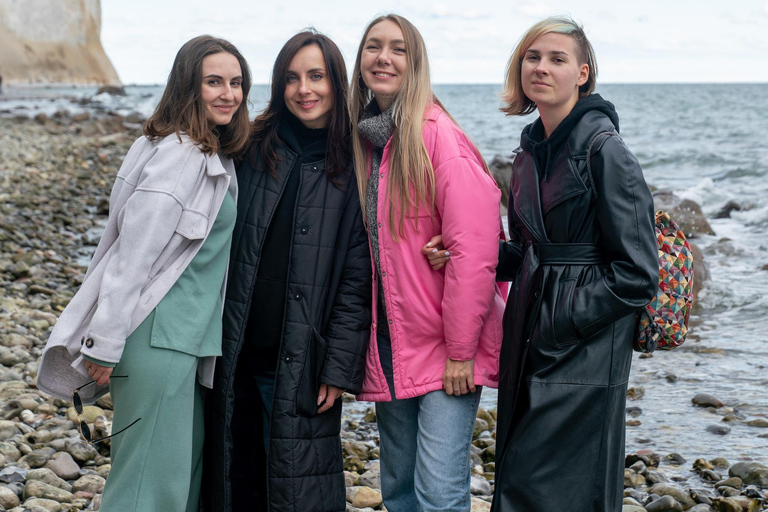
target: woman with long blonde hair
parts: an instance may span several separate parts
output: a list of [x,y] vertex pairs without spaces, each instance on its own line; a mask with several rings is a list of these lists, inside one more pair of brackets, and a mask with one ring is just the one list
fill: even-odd
[[[482,386],[497,387],[503,299],[494,279],[501,231],[499,212],[500,192],[479,153],[432,92],[425,44],[417,29],[402,16],[388,15],[374,19],[367,27],[358,50],[350,94],[350,117],[356,128],[353,132],[353,150],[361,203],[368,230],[374,269],[374,319],[366,362],[366,374],[360,399],[375,401],[380,435],[381,480],[384,503],[390,512],[468,511],[470,507],[470,478],[469,449]],[[420,250],[440,232],[453,264],[434,273]]]

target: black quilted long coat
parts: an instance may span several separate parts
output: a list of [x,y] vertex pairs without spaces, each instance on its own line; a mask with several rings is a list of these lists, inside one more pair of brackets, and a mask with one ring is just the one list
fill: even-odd
[[[273,405],[267,466],[267,509],[259,512],[343,512],[346,505],[340,432],[341,400],[325,413],[316,415],[319,384],[326,383],[357,394],[360,390],[371,321],[370,301],[372,273],[367,236],[362,219],[356,183],[351,166],[339,184],[332,183],[323,171],[324,161],[301,164],[291,244],[283,334],[277,369],[276,388]],[[238,169],[238,214],[232,241],[232,255],[224,315],[223,355],[217,361],[214,390],[207,399],[206,448],[203,509],[210,512],[247,512],[233,509],[231,480],[233,469],[233,414],[246,414],[257,406],[235,397],[235,374],[243,343],[263,242],[289,173],[298,155],[288,147],[280,146],[277,177],[243,164]],[[262,445],[257,434],[250,442],[254,446]]]

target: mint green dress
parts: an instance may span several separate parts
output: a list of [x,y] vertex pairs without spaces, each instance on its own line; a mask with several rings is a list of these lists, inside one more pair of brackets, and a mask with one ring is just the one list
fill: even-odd
[[112,467],[103,493],[101,510],[112,512],[197,512],[202,473],[202,451],[204,434],[203,407],[201,391],[196,376],[199,357],[221,355],[222,313],[221,292],[226,273],[237,206],[231,194],[227,193],[209,234],[196,255],[174,285],[150,315],[128,338],[120,361],[114,368],[114,375],[127,375],[127,378],[113,379],[109,386],[115,409],[112,431],[117,432],[139,418],[138,422],[112,439],[111,448]]

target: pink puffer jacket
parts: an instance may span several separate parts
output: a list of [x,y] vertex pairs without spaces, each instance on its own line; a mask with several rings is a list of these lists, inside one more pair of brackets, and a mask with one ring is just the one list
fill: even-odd
[[[485,172],[480,157],[466,136],[438,106],[434,105],[428,113],[423,132],[424,143],[433,165],[436,185],[435,210],[432,218],[426,208],[419,208],[418,232],[408,220],[405,224],[405,239],[394,242],[389,226],[389,199],[387,183],[391,139],[384,149],[381,166],[377,212],[381,269],[392,347],[393,373],[397,399],[416,397],[443,388],[442,377],[447,359],[464,360],[474,359],[475,385],[497,387],[499,376],[499,354],[502,337],[502,320],[505,296],[495,282],[495,270],[498,260],[499,240],[505,238],[499,212],[500,192],[493,178]],[[373,289],[373,323],[366,361],[366,374],[359,400],[390,401],[390,391],[380,364],[376,335],[378,280],[374,274]],[[450,262],[440,271],[433,271],[420,249],[434,236],[442,233],[444,246],[451,252]]]

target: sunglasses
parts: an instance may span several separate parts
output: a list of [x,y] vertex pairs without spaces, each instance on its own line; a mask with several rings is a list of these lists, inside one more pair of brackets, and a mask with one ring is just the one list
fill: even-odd
[[[73,405],[78,416],[80,434],[82,439],[87,442],[93,444],[98,443],[115,436],[123,432],[138,422],[141,418],[135,420],[124,428],[105,437],[97,439],[92,438],[91,430],[88,424],[79,417],[83,414],[83,401],[78,391],[96,382],[94,380],[75,389],[72,394],[72,399]],[[118,378],[126,378],[129,376],[118,376],[112,375],[109,379]]]

